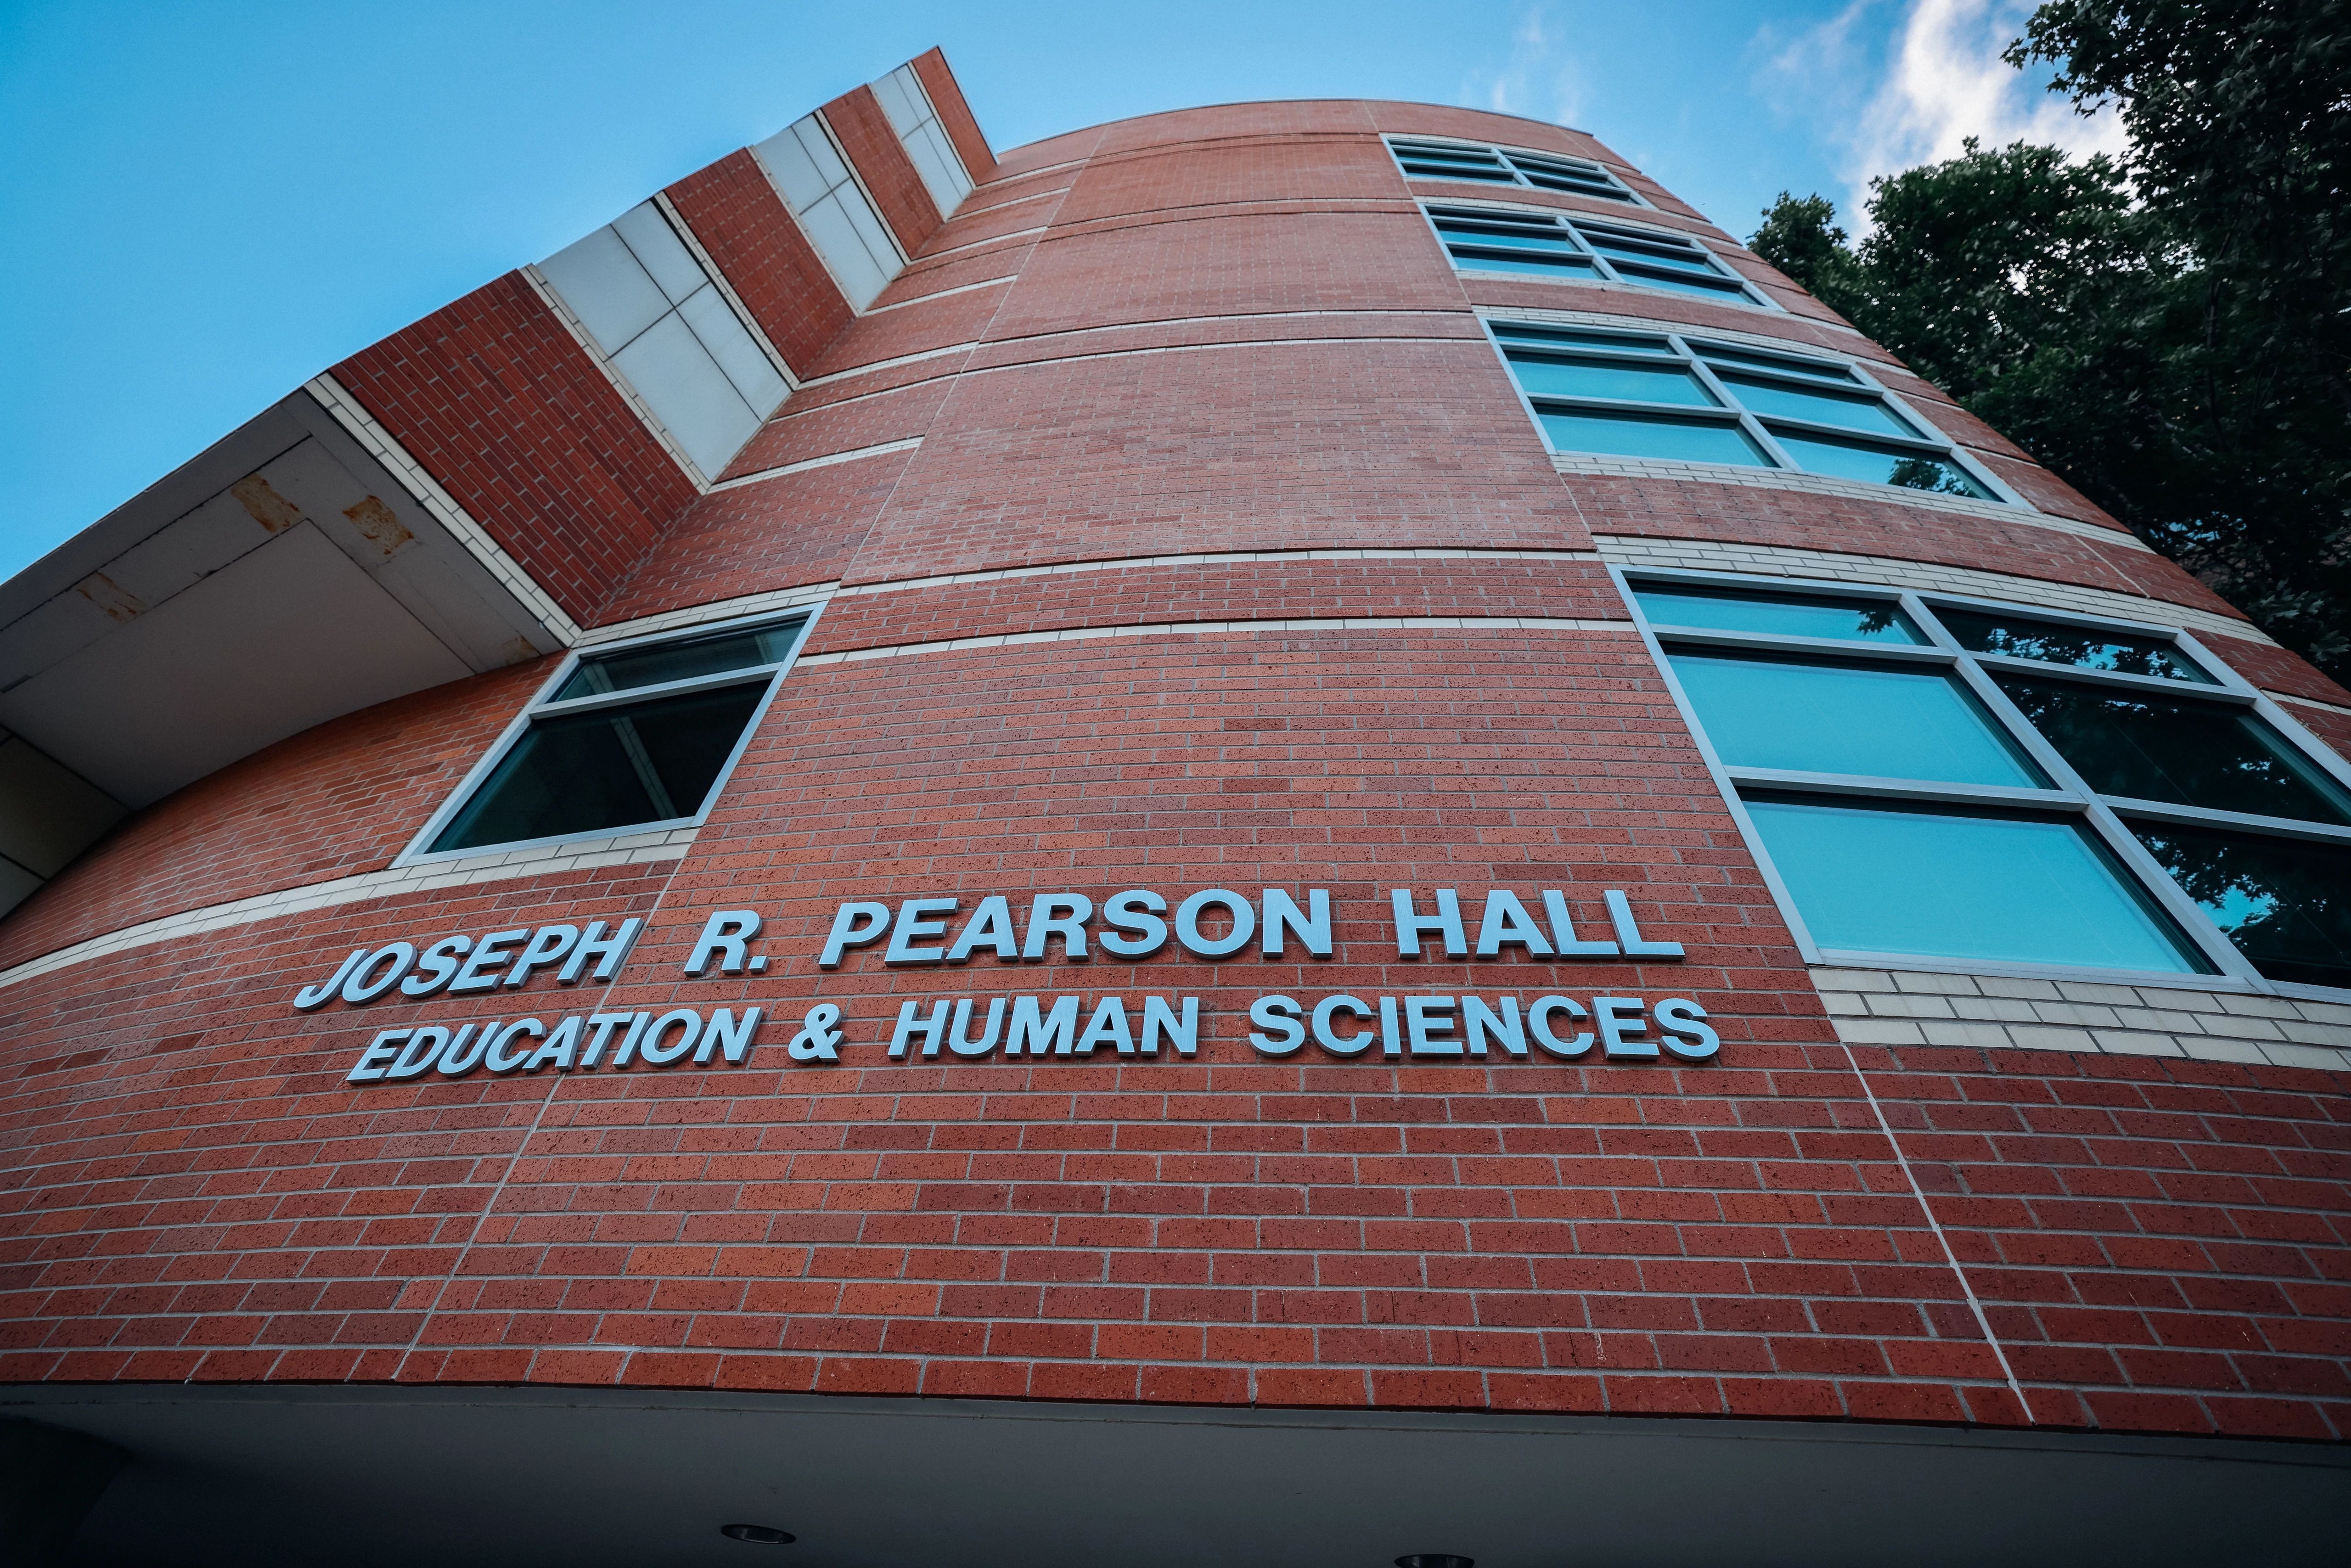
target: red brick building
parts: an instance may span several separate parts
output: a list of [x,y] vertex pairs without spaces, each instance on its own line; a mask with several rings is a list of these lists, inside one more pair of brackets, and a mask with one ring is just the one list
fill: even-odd
[[726,1561],[783,1531],[810,1562],[1600,1563],[2335,1560],[2351,1427],[2351,697],[1589,134],[1467,110],[1384,102],[1251,103],[1144,117],[994,155],[935,51],[332,368],[0,590],[1,1363],[13,1530],[56,1562]]

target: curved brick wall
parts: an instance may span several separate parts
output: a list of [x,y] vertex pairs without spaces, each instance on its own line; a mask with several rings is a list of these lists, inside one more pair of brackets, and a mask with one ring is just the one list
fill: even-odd
[[[2339,742],[2351,696],[2238,625],[2236,614],[1585,135],[1458,109],[1323,102],[1187,110],[1081,131],[1007,155],[869,313],[820,338],[795,313],[814,273],[733,163],[675,188],[728,267],[785,268],[745,297],[810,377],[711,492],[681,506],[650,442],[574,430],[566,472],[657,495],[610,528],[572,477],[506,473],[494,521],[592,628],[794,590],[831,601],[710,821],[689,843],[628,843],[401,880],[391,860],[535,687],[542,664],[421,694],[290,739],[147,810],[0,925],[0,1381],[187,1379],[590,1384],[1307,1406],[1729,1414],[2340,1437],[2351,1414],[2345,1057],[2351,1011],[2199,1003],[2156,1025],[2147,997],[1905,989],[1883,977],[1808,974],[1605,571],[1611,559],[1871,574],[1870,557],[2189,612],[2207,642]],[[2037,504],[2041,515],[1555,467],[1474,320],[1481,304],[1731,329],[1863,356]],[[296,1014],[290,995],[362,943],[636,914],[651,927],[604,1007],[773,1007],[747,1066],[346,1085],[367,1031],[447,1010],[391,1002]],[[1771,315],[1646,292],[1458,277],[1378,141],[1381,132],[1466,135],[1604,159],[1790,308]],[[939,894],[1328,886],[1343,910],[1332,959],[985,964],[941,976],[811,961],[837,901]],[[1244,1013],[1256,994],[1529,989],[1693,996],[1725,1038],[1713,1065],[1389,1065],[1253,1053]],[[891,1063],[874,1040],[904,996],[1197,995],[1207,1017],[1196,1059]],[[1583,920],[1618,885],[1687,962],[1496,969],[1394,959],[1385,889],[1571,887]],[[685,980],[679,961],[713,909],[767,912],[766,976]],[[860,1019],[841,1067],[794,1066],[782,1041],[820,998]],[[895,222],[931,221],[906,171],[882,195]],[[360,358],[376,392],[402,378],[399,340]],[[507,1007],[586,1006],[541,977]]]

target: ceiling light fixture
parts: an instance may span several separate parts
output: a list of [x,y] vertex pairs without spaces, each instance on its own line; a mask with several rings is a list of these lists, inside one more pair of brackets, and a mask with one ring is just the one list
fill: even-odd
[[[747,1523],[730,1523],[721,1526],[720,1534],[733,1540],[761,1544],[790,1544],[797,1539],[790,1533],[777,1528]],[[1460,1561],[1430,1559],[1430,1563]]]

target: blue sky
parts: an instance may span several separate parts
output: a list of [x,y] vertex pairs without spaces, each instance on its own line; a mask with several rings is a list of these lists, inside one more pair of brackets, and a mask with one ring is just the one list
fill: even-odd
[[2022,0],[1649,0],[1635,5],[1571,0],[1280,0],[1144,6],[1084,2],[814,5],[778,0],[576,0],[567,5],[413,0],[392,5],[0,0],[0,579],[14,573],[328,364],[516,266],[545,256],[666,183],[936,43],[945,47],[985,130],[998,149],[1113,118],[1200,103],[1296,97],[1387,97],[1492,107],[1589,130],[1742,236],[1778,190],[1826,192],[1848,208],[1868,175],[1950,152],[1964,134],[2106,145],[2112,128],[2079,122],[1995,58],[2030,8]]

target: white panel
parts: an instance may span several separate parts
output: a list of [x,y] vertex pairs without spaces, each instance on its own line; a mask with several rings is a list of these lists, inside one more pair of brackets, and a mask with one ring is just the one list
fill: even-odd
[[707,477],[715,478],[739,447],[756,432],[760,421],[681,318],[673,313],[647,330],[612,360],[674,437]]
[[885,225],[857,186],[852,184],[842,188],[834,197],[858,233],[870,256],[886,278],[894,277],[903,267],[904,259]]
[[822,198],[829,185],[792,128],[788,129],[757,145],[755,152],[770,171],[792,212],[800,214]]
[[716,287],[707,285],[683,303],[678,312],[755,413],[764,418],[782,402],[789,387]]
[[887,117],[902,141],[910,138],[922,121],[930,117],[927,105],[910,65],[902,67],[872,84],[872,89]]
[[135,808],[286,737],[340,715],[469,674],[467,666],[310,526],[303,523],[118,630],[112,636],[0,695],[0,721],[118,800]]
[[850,179],[849,170],[835,148],[827,131],[813,112],[798,121],[790,128],[821,175],[828,190]]
[[19,737],[0,741],[0,853],[43,877],[53,876],[125,814],[123,808]]
[[886,286],[893,273],[879,267],[840,201],[829,197],[800,215],[801,225],[811,244],[826,259],[852,305],[862,311]]
[[960,170],[944,147],[944,138],[935,121],[923,126],[903,144],[942,215],[952,214],[966,193],[960,179]]
[[540,270],[608,355],[618,351],[670,308],[670,302],[611,225],[540,262]]
[[708,281],[703,268],[674,231],[655,203],[648,201],[632,209],[612,225],[673,305],[683,301]]

